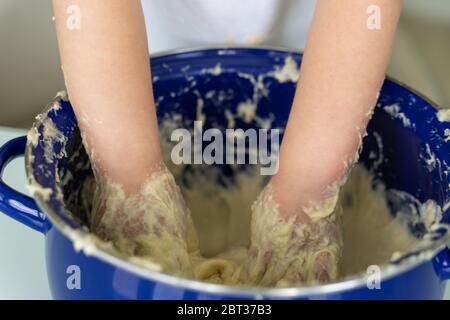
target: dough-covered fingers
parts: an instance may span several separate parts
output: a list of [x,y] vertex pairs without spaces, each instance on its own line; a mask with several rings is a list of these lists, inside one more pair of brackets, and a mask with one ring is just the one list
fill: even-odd
[[269,184],[256,201],[252,209],[251,243],[249,256],[243,268],[240,279],[245,282],[251,282],[263,286],[282,286],[306,284],[316,282],[323,283],[337,278],[339,260],[341,256],[342,241],[341,222],[341,208],[339,204],[319,218],[312,218],[303,212],[287,215],[280,215],[278,204],[273,200],[271,185]]
[[190,212],[185,203],[180,190],[176,184],[172,175],[164,165],[160,170],[153,173],[138,193],[127,195],[119,185],[111,181],[105,180],[99,183],[91,216],[91,226],[94,232],[104,238],[112,241],[121,252],[134,256],[148,257],[161,264],[165,272],[190,276],[191,272],[189,253],[197,249],[197,240],[191,219]]

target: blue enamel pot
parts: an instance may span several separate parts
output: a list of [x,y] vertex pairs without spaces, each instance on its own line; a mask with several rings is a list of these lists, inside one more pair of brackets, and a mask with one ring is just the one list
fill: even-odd
[[[328,285],[282,289],[246,288],[203,283],[162,274],[131,263],[122,257],[99,248],[79,250],[79,236],[88,233],[81,223],[86,212],[80,209],[76,218],[70,213],[80,200],[83,181],[92,173],[83,148],[77,123],[69,101],[57,97],[38,117],[33,128],[34,136],[17,138],[5,144],[0,150],[0,171],[14,158],[25,154],[25,167],[34,199],[19,193],[1,182],[0,187],[0,211],[41,233],[46,244],[46,258],[48,277],[53,297],[57,299],[223,299],[246,298],[252,299],[271,298],[306,299],[438,299],[442,298],[446,282],[450,277],[450,252],[446,244],[449,235],[444,231],[422,251],[414,254],[414,258],[381,269],[381,288],[369,289],[367,275],[355,276]],[[407,191],[422,203],[431,199],[443,208],[442,223],[447,225],[450,221],[448,209],[450,200],[449,184],[450,144],[449,139],[450,123],[438,121],[436,108],[430,101],[395,81],[386,79],[374,115],[370,122],[360,162],[390,189]],[[207,116],[206,126],[226,127],[225,109],[235,113],[238,103],[255,97],[254,81],[261,74],[269,75],[281,70],[289,56],[299,63],[302,57],[299,53],[259,48],[228,48],[175,52],[153,57],[151,61],[157,111],[159,120],[179,113],[189,128],[196,116],[197,99],[200,95],[206,101],[203,110]],[[259,78],[266,88],[258,100],[258,117],[273,119],[272,127],[285,127],[295,90],[295,80],[278,81],[273,75]],[[61,134],[57,139],[49,137],[45,124],[50,120]],[[235,126],[244,128],[259,127],[257,122],[248,123],[238,119]],[[217,91],[222,98],[207,96],[212,90]],[[76,170],[75,179],[67,179],[67,174]],[[414,233],[423,231],[420,225],[415,225]]]

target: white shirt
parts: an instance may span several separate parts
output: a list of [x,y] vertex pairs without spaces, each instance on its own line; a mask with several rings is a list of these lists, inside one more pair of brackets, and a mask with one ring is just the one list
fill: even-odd
[[171,49],[207,46],[240,44],[277,46],[303,50],[315,7],[315,0],[141,0],[145,15],[150,49],[152,53]]

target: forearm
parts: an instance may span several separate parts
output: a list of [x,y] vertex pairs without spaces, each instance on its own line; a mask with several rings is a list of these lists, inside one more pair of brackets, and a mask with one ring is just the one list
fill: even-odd
[[[145,25],[140,0],[110,0],[106,1],[78,0],[54,0],[54,9],[62,63],[67,89],[81,129],[94,156],[92,160],[99,171],[115,181],[123,184],[127,191],[135,191],[161,160],[161,156],[151,81]],[[80,28],[71,30],[67,27],[66,22],[69,16],[66,9],[73,4],[80,8],[81,18]]]
[[[280,154],[280,169],[273,181],[278,191],[279,202],[289,207],[296,206],[298,202],[319,201],[329,186],[343,177],[354,159],[379,91],[383,81],[401,8],[401,0],[319,0],[306,48],[301,70],[298,86]],[[371,5],[378,5],[381,10],[381,30],[370,30],[367,26],[368,13],[367,8]]]

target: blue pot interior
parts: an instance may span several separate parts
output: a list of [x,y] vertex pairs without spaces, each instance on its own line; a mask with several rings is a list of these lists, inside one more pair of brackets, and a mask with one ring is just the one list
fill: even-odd
[[[385,80],[374,115],[368,126],[368,134],[364,141],[360,162],[373,173],[375,180],[382,181],[388,190],[392,189],[406,191],[422,202],[431,199],[443,207],[449,200],[449,187],[448,166],[450,152],[449,143],[445,141],[445,130],[450,128],[450,123],[438,122],[435,108],[428,101],[394,81]],[[163,56],[152,59],[152,71],[158,119],[180,115],[186,128],[191,129],[197,114],[197,101],[200,96],[204,101],[203,111],[207,116],[204,128],[214,127],[224,129],[228,126],[224,113],[226,109],[235,114],[237,105],[242,102],[255,99],[255,87],[251,79],[239,75],[243,73],[257,78],[262,74],[267,74],[282,67],[287,57],[293,57],[297,62],[301,62],[301,54],[259,49],[211,49]],[[44,151],[41,143],[31,149],[35,161],[31,163],[33,176],[38,183],[56,191],[45,204],[70,226],[77,228],[86,224],[89,206],[82,206],[82,193],[84,181],[93,175],[82,142],[74,114],[69,102],[62,101],[59,110],[50,109],[47,114],[67,138],[67,143],[52,142],[55,153],[54,165],[44,162]],[[268,90],[258,93],[257,112],[260,118],[273,118],[272,128],[285,128],[295,91],[295,83],[291,81],[281,83],[272,77],[265,77],[260,79]],[[260,128],[259,122],[249,122],[236,118],[236,129]],[[418,238],[422,237],[426,230],[424,225],[420,222],[409,225],[411,230]],[[393,115],[384,109],[397,103],[403,116]],[[76,177],[62,186],[57,183],[56,174],[63,181],[69,171]],[[228,177],[234,173],[223,164],[220,170]],[[389,201],[393,212],[397,212],[399,201]],[[449,214],[445,211],[442,222],[449,223]],[[67,156],[56,156],[64,146]],[[213,72],[219,65],[221,70],[220,74]],[[177,178],[180,183],[184,181],[182,176]],[[57,195],[62,193],[64,202]],[[413,209],[410,214],[418,214]],[[188,165],[184,172],[190,171]],[[43,132],[40,126],[37,131]],[[74,217],[71,212],[78,213]],[[213,95],[207,93],[215,91]]]

